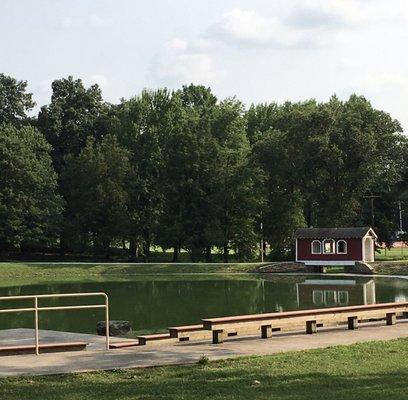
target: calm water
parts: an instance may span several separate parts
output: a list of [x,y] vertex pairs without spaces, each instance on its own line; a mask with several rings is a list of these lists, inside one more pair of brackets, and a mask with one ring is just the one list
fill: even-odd
[[[379,278],[303,276],[287,276],[257,277],[245,275],[231,276],[199,276],[188,275],[171,277],[155,276],[144,276],[125,281],[92,282],[61,284],[34,285],[0,288],[0,296],[33,294],[104,291],[109,295],[111,307],[111,319],[130,320],[135,331],[148,332],[162,330],[170,326],[195,323],[199,323],[202,318],[209,317],[325,307],[400,301],[408,301],[408,280],[393,278]],[[73,311],[56,311],[42,313],[40,317],[40,328],[47,329],[94,333],[97,321],[103,319],[103,310]],[[17,314],[0,314],[0,329],[27,327],[33,327],[33,315],[25,313]],[[68,301],[50,300],[42,301],[40,305],[79,304],[74,298]],[[27,302],[13,303],[21,307],[31,303]],[[10,303],[2,303],[2,307],[7,307]]]

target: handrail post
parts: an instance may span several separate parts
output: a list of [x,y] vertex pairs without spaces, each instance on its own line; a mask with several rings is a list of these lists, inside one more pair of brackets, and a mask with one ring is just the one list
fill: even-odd
[[34,297],[35,318],[35,349],[36,355],[39,355],[39,322],[38,303],[38,297]]
[[[39,334],[39,315],[40,311],[79,309],[93,309],[98,308],[100,309],[105,308],[106,340],[106,350],[110,350],[109,309],[109,299],[107,293],[102,292],[90,293],[72,293],[54,294],[32,295],[8,296],[0,296],[0,301],[7,300],[16,300],[18,299],[33,300],[35,304],[31,307],[0,309],[0,313],[34,312],[35,355],[40,355]],[[88,297],[91,296],[103,296],[105,299],[105,304],[100,304],[60,306],[40,307],[39,304],[39,299],[48,298],[58,298],[81,297]]]
[[109,350],[110,348],[110,340],[109,335],[110,337],[109,314],[109,300],[107,295],[105,295],[105,308],[106,306],[105,313],[105,326],[106,344],[106,350]]

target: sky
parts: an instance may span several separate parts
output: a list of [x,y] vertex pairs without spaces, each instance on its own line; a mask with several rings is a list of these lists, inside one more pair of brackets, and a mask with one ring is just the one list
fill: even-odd
[[325,102],[334,94],[345,100],[353,93],[364,95],[375,107],[388,112],[408,130],[408,0],[149,0],[0,0],[0,71],[21,80],[27,80],[38,107],[50,102],[52,80],[70,75],[83,80],[87,86],[98,82],[106,100],[115,103],[138,94],[144,88],[170,87],[177,88],[184,84],[194,83],[209,86],[220,99],[234,95],[246,104],[265,102],[301,101],[313,98]]

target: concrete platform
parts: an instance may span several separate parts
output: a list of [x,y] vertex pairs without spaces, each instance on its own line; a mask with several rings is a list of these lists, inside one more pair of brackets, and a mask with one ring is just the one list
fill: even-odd
[[[361,324],[360,329],[353,331],[342,328],[323,329],[313,335],[307,335],[302,332],[298,332],[282,334],[276,333],[272,339],[261,339],[257,337],[235,338],[229,340],[222,344],[216,345],[206,342],[184,342],[171,345],[152,346],[140,346],[117,350],[98,350],[95,342],[95,347],[83,352],[73,352],[36,355],[8,356],[0,358],[0,376],[41,375],[59,374],[90,371],[120,369],[196,363],[202,355],[206,355],[210,360],[214,360],[253,355],[269,355],[289,351],[321,348],[338,345],[347,345],[359,342],[378,340],[388,340],[408,337],[408,322],[403,321],[393,326],[385,326],[383,322],[377,323]],[[70,338],[78,339],[75,333]]]
[[[40,343],[50,343],[73,342],[88,342],[88,350],[106,350],[105,337],[96,335],[88,334],[66,332],[47,330],[39,330],[39,339]],[[33,329],[20,328],[18,329],[12,329],[0,330],[0,346],[27,345],[33,344],[35,340],[34,338],[35,332]],[[111,337],[110,341],[119,341],[123,342],[128,340],[133,341],[132,339],[128,339]],[[0,358],[0,365],[2,362]]]

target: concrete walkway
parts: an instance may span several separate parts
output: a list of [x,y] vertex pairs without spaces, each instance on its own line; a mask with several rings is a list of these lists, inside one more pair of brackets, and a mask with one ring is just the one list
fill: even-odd
[[266,340],[256,337],[238,338],[230,339],[223,344],[213,345],[207,342],[185,342],[174,344],[142,346],[124,349],[107,351],[101,350],[90,350],[81,352],[51,353],[38,356],[30,355],[0,357],[0,376],[39,375],[58,374],[91,371],[171,365],[195,363],[203,354],[212,360],[254,355],[267,355],[289,351],[320,348],[338,345],[347,345],[355,343],[376,340],[387,340],[408,337],[408,322],[400,322],[395,326],[385,326],[381,323],[362,324],[359,330],[351,331],[341,328],[324,329],[313,335],[307,335],[302,332],[286,334],[277,334],[271,339]]

